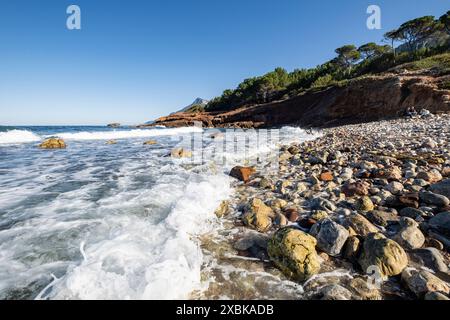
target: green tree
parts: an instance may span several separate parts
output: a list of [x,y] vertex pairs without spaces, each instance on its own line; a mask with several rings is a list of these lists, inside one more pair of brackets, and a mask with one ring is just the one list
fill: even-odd
[[400,31],[397,28],[396,30],[392,30],[384,34],[384,39],[388,41],[390,41],[393,54],[394,54],[394,60],[396,56],[396,51],[395,42],[400,41],[402,40],[402,36]]
[[397,31],[399,36],[399,39],[405,43],[409,49],[410,53],[416,53],[418,45],[432,35],[437,29],[437,24],[433,16],[426,16],[418,18],[406,22],[401,25]]
[[347,69],[351,71],[353,64],[357,62],[361,57],[360,53],[354,45],[346,45],[336,49],[335,51],[338,55],[336,62],[340,65]]
[[450,11],[447,11],[446,13],[439,18],[439,21],[440,27],[444,30],[450,35]]
[[361,55],[362,59],[366,60],[367,59],[371,59],[379,56],[389,51],[391,47],[384,45],[378,45],[374,42],[370,42],[361,46],[357,49],[358,51]]

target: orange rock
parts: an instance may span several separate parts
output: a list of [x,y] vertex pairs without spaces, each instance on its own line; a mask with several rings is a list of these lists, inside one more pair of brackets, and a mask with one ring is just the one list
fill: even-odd
[[46,140],[39,145],[39,148],[44,149],[61,149],[66,148],[66,144],[65,144],[64,140],[57,138],[50,138]]
[[333,174],[329,171],[321,173],[320,178],[321,181],[332,181],[334,177],[333,178]]
[[255,169],[252,167],[247,167],[237,166],[232,168],[229,175],[232,177],[244,182],[248,182],[250,177],[254,172],[255,174]]

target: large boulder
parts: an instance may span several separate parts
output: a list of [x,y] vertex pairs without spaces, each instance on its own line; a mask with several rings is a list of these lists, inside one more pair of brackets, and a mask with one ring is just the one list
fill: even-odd
[[244,182],[248,182],[251,175],[255,173],[255,169],[252,167],[250,167],[236,166],[232,168],[229,175],[232,177]]
[[402,273],[401,279],[407,286],[410,290],[416,294],[416,296],[421,297],[429,292],[441,292],[447,294],[450,292],[450,288],[448,284],[431,273],[427,271],[423,270],[419,270],[412,268],[406,268]]
[[374,225],[363,216],[359,214],[354,214],[349,216],[345,219],[344,223],[346,227],[351,227],[356,233],[356,234],[364,237],[371,233],[375,233],[379,231]]
[[450,179],[447,179],[433,185],[429,188],[429,191],[445,196],[450,199]]
[[245,210],[246,211],[242,219],[244,224],[260,232],[266,232],[271,227],[272,223],[272,218],[275,218],[274,213],[271,208],[264,204],[262,200],[255,198],[250,201]]
[[343,247],[350,233],[344,227],[333,221],[329,219],[324,219],[313,225],[309,233],[317,239],[317,247],[321,250],[332,256],[336,256],[340,254]]
[[269,241],[268,246],[268,253],[270,258],[277,267],[287,276],[295,280],[302,281],[312,275],[317,274],[320,268],[320,263],[319,258],[315,249],[317,242],[315,238],[299,230],[287,227],[278,230]]
[[39,146],[39,148],[44,149],[61,149],[66,148],[66,144],[64,140],[59,138],[49,138],[42,142]]
[[405,251],[399,244],[392,240],[387,238],[380,233],[373,233],[368,235],[363,244],[361,255],[358,260],[359,263],[364,271],[367,271],[369,267],[376,266],[382,276],[394,276],[400,274],[407,265],[408,263],[408,259]]

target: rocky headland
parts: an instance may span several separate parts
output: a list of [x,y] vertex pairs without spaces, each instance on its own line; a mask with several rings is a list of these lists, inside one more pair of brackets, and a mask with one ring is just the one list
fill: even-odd
[[312,89],[284,100],[264,104],[244,106],[228,111],[194,112],[180,112],[156,119],[152,124],[143,125],[139,127],[156,126],[176,127],[191,126],[199,122],[205,127],[234,128],[256,128],[279,127],[285,125],[295,125],[303,127],[327,127],[396,118],[403,115],[408,108],[414,107],[418,110],[426,109],[436,114],[450,112],[450,91],[447,86],[450,81],[450,75],[441,75],[432,70],[411,71],[399,68],[384,74],[366,76],[351,80],[340,85]]

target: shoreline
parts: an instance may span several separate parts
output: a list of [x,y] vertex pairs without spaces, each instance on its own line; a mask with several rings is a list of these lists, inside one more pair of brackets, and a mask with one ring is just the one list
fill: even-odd
[[[445,114],[411,119],[396,119],[323,129],[323,136],[307,142],[282,146],[279,172],[271,176],[262,171],[256,172],[247,183],[233,181],[235,192],[229,202],[230,210],[222,219],[224,227],[215,237],[201,243],[208,248],[218,265],[212,268],[209,261],[203,271],[213,275],[217,283],[204,291],[199,298],[270,299],[415,299],[448,298],[450,274],[448,268],[450,262],[447,218],[450,210],[447,196],[439,194],[437,188],[450,178],[450,116]],[[315,251],[320,268],[300,281],[280,271],[284,267],[268,254],[267,246],[276,231],[287,227],[315,237]],[[386,262],[379,264],[383,273],[377,287],[371,286],[372,277],[363,270],[369,263],[364,260],[378,261],[377,258]],[[400,247],[401,253],[381,252],[391,257],[369,257],[381,240]],[[333,239],[325,229],[329,224],[340,231]],[[371,233],[381,234],[383,239],[371,239]],[[264,204],[256,206],[252,204],[253,199],[260,199]],[[422,288],[416,283],[423,278]]]

